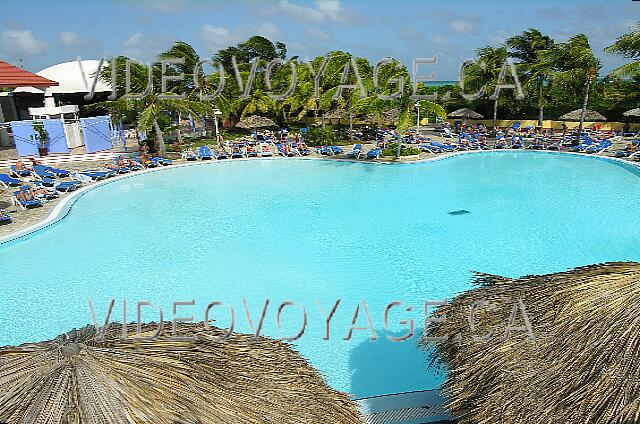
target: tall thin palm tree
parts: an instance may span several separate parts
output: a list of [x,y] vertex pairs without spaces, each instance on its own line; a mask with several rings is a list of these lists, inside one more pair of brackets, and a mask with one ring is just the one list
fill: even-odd
[[[470,83],[479,86],[486,85],[488,93],[494,91],[499,79],[502,67],[507,58],[507,50],[505,46],[494,47],[490,46],[485,46],[477,50],[478,64],[471,67],[465,84]],[[497,123],[499,96],[493,97],[493,133],[495,134]]]
[[555,42],[551,37],[544,35],[537,29],[532,28],[519,35],[517,35],[506,40],[506,44],[509,49],[509,56],[519,60],[518,67],[519,74],[528,88],[537,91],[539,112],[538,117],[538,125],[541,127],[544,119],[544,111],[545,99],[544,90],[545,86],[550,80],[553,70],[553,63],[548,59],[549,53],[555,46]]
[[597,76],[601,65],[598,59],[594,55],[586,35],[579,34],[570,38],[567,42],[558,44],[556,48],[548,55],[553,64],[555,70],[554,81],[558,82],[569,89],[574,88],[583,91],[581,115],[578,131],[578,137],[580,137],[584,124],[586,112],[588,105],[590,90],[593,82]]

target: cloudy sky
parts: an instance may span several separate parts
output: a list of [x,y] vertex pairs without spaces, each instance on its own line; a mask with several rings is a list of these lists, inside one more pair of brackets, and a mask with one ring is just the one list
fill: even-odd
[[0,58],[16,65],[21,58],[26,69],[37,71],[54,64],[78,58],[93,59],[121,54],[148,61],[178,38],[191,43],[204,59],[220,49],[256,34],[287,43],[289,54],[305,58],[340,49],[376,61],[389,56],[397,58],[409,66],[413,58],[437,57],[439,63],[433,67],[439,80],[456,79],[460,62],[474,55],[476,47],[500,43],[510,36],[534,26],[560,42],[579,32],[586,33],[606,72],[623,62],[620,58],[602,53],[602,49],[640,19],[640,1],[624,0],[539,0],[531,1],[483,0],[412,1],[294,0],[258,1],[254,0],[217,1],[205,0],[93,0],[89,1],[5,0],[0,29]]

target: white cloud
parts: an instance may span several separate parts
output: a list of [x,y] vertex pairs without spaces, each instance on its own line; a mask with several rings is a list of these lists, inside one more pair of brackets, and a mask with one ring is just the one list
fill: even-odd
[[452,21],[450,25],[452,30],[457,33],[468,33],[472,31],[473,27],[473,26],[470,22],[464,21],[457,19],[456,19]]
[[267,22],[257,26],[248,26],[249,33],[251,33],[265,37],[274,42],[282,39],[283,35],[282,31],[274,24],[270,22]]
[[316,5],[319,11],[323,13],[327,16],[333,19],[339,19],[341,14],[343,10],[339,0],[316,0]]
[[225,27],[209,25],[204,25],[200,30],[200,38],[206,46],[209,51],[215,51],[244,41],[254,35],[260,35],[269,39],[274,42],[283,40],[284,34],[276,25],[271,22],[266,22],[259,25],[245,25],[237,28],[233,31]]
[[278,4],[281,13],[287,15],[291,18],[303,21],[312,22],[318,24],[322,23],[344,21],[345,17],[345,12],[339,0],[316,0],[315,4],[315,8],[298,4],[287,0],[281,0]]
[[216,50],[239,42],[243,39],[238,35],[232,33],[228,28],[215,26],[207,24],[200,29],[200,37],[210,50]]
[[64,31],[66,32],[61,32],[59,35],[59,41],[62,46],[66,47],[70,47],[74,46],[78,43],[79,39],[79,38],[78,34],[72,31]]
[[139,45],[143,41],[144,37],[145,36],[141,33],[136,33],[127,38],[123,43],[124,47],[135,47]]
[[324,22],[325,18],[324,13],[311,7],[303,6],[290,2],[287,0],[283,0],[278,3],[278,7],[280,8],[283,13],[294,19],[308,21],[318,23]]
[[139,32],[131,35],[123,41],[123,53],[127,56],[138,60],[147,61],[151,61],[155,59],[156,55],[170,46],[173,40],[166,34],[152,36],[150,37]]
[[0,32],[0,54],[11,56],[34,56],[44,52],[47,49],[48,45],[46,41],[36,39],[31,31],[25,30],[10,29]]

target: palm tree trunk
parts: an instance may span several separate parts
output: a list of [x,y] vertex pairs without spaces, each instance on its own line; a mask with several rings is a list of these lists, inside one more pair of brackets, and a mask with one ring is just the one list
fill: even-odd
[[182,144],[181,127],[181,113],[179,113],[178,116],[177,135],[177,139],[179,144]]
[[543,88],[543,84],[544,80],[540,78],[539,83],[539,111],[538,126],[542,127],[544,118],[544,105]]
[[589,92],[591,80],[589,79],[588,78],[586,83],[585,90],[585,94],[582,107],[579,127],[578,130],[578,141],[577,139],[578,144],[579,144],[584,124],[585,118],[588,102],[589,96]]
[[158,150],[159,155],[164,158],[165,152],[165,147],[162,130],[160,128],[156,120],[153,121],[153,126],[157,136]]
[[498,103],[498,98],[496,95],[496,99],[494,101],[493,122],[493,135],[495,138],[496,132],[497,121]]
[[353,140],[353,126],[352,117],[352,113],[353,112],[349,111],[349,124],[350,142],[354,141]]

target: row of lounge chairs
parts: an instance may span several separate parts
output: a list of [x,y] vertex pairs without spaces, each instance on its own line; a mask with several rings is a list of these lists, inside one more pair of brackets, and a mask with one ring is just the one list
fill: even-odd
[[[274,155],[269,143],[260,143],[254,146],[237,144],[232,146],[229,153],[226,149],[221,147],[212,150],[209,146],[201,146],[197,152],[192,149],[187,149],[182,152],[182,158],[187,161],[208,160],[216,159],[216,160],[245,158],[254,157],[271,157]],[[311,154],[311,151],[304,144],[290,143],[287,142],[283,143],[275,143],[275,150],[277,155],[285,157],[304,156]]]
[[230,152],[222,148],[212,149],[208,146],[201,146],[197,152],[192,149],[187,149],[182,152],[182,158],[188,161],[195,161],[200,160],[204,161],[214,159],[219,160],[230,159],[235,159],[247,157],[256,157],[260,156],[265,157],[270,157],[274,155],[268,145],[264,144],[259,149],[249,146],[244,149],[240,146],[234,146]]
[[[18,188],[12,193],[11,200],[12,204],[24,210],[43,205],[47,201],[57,198],[63,193],[71,192],[79,188],[82,184],[101,180],[140,169],[167,165],[172,164],[170,160],[157,157],[151,158],[136,158],[130,159],[125,163],[122,157],[114,158],[114,164],[107,164],[97,169],[82,170],[75,172],[39,164],[34,165],[30,168],[23,168],[19,169],[14,165],[10,167],[9,174],[0,172],[0,186],[7,188]],[[11,222],[13,217],[0,210],[0,224]]]

